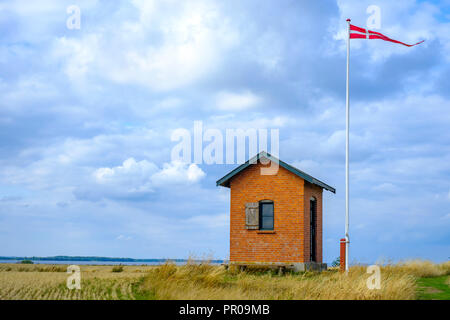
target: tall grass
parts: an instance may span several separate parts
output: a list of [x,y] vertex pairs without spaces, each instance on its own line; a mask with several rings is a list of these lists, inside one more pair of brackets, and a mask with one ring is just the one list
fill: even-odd
[[390,270],[394,271],[398,273],[403,273],[413,275],[417,277],[436,277],[446,275],[450,275],[450,261],[440,264],[435,264],[431,261],[417,260],[409,260],[394,264],[388,264],[382,269],[386,270]]
[[189,263],[182,266],[167,264],[150,270],[142,284],[145,290],[151,291],[155,299],[281,299],[354,299],[358,300],[371,299],[416,299],[416,278],[424,276],[435,276],[449,273],[449,264],[437,265],[427,262],[415,261],[381,267],[381,289],[370,290],[367,286],[367,280],[370,275],[366,273],[366,268],[362,266],[353,266],[347,274],[336,271],[330,271],[319,273],[307,273],[278,275],[272,271],[260,272],[245,272],[234,270],[227,270],[222,266]]
[[351,267],[348,275],[332,270],[324,272],[288,273],[280,275],[275,271],[254,268],[247,271],[240,271],[236,268],[226,269],[222,266],[190,262],[182,267],[168,263],[161,266],[121,266],[122,272],[112,272],[111,266],[81,266],[81,290],[70,290],[66,287],[67,273],[67,266],[59,265],[38,265],[0,264],[0,300],[5,299],[253,299],[257,300],[262,299],[416,299],[418,292],[417,279],[423,277],[447,277],[443,283],[450,285],[450,262],[437,265],[430,262],[417,260],[403,262],[396,264],[387,264],[381,267],[381,290],[369,290],[366,284],[369,277],[364,266]]

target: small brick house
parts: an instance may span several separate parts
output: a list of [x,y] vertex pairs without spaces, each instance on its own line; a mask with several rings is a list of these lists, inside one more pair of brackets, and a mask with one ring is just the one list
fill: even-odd
[[[322,263],[322,195],[323,189],[336,193],[334,188],[263,151],[235,169],[216,182],[217,186],[230,187],[230,264],[243,265],[253,265],[258,264],[293,268],[300,271],[307,269],[326,269],[326,264]],[[264,173],[269,167],[276,168],[270,174]]]

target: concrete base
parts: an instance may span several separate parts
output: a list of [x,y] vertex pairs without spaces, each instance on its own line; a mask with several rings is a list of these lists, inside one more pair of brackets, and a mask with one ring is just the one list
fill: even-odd
[[297,272],[312,271],[326,271],[327,269],[327,265],[326,263],[308,262],[306,263],[294,263],[293,270]]
[[296,272],[315,271],[327,271],[327,263],[308,262],[304,263],[288,262],[253,262],[233,261],[229,261],[227,267],[232,265],[245,268],[255,266],[259,267],[276,269],[291,270]]

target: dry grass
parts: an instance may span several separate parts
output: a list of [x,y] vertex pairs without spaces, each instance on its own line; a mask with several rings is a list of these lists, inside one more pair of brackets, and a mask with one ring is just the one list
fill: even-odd
[[384,270],[388,270],[391,269],[397,272],[413,275],[417,277],[435,277],[447,275],[450,275],[450,261],[440,264],[435,264],[431,261],[415,260],[409,260],[395,264],[389,264],[384,267]]
[[0,272],[8,271],[23,272],[66,272],[67,268],[67,266],[57,265],[44,265],[22,264],[0,264]]
[[66,288],[67,266],[6,264],[0,265],[0,299],[171,299],[340,299],[417,299],[417,282],[418,277],[442,277],[450,274],[450,262],[438,265],[425,261],[410,261],[397,264],[389,264],[381,267],[381,290],[368,290],[366,283],[369,276],[363,266],[352,267],[348,275],[341,273],[334,269],[326,272],[318,273],[310,272],[297,274],[291,273],[280,275],[271,271],[251,271],[243,272],[218,266],[191,263],[181,266],[166,264],[162,266],[123,266],[123,272],[113,272],[113,266],[81,266],[82,290],[70,290]]
[[34,265],[2,264],[0,267],[0,300],[12,299],[17,300],[37,299],[41,300],[82,299],[95,300],[134,299],[139,298],[139,293],[136,289],[144,274],[149,271],[152,267],[148,266],[123,266],[123,273],[112,272],[112,266],[81,266],[81,290],[69,290],[66,286],[67,277],[70,275],[66,273],[67,266],[59,265]]
[[368,290],[366,283],[369,276],[364,267],[352,267],[348,275],[333,271],[318,273],[288,274],[279,276],[270,271],[263,273],[234,272],[218,266],[188,264],[184,266],[178,266],[167,264],[150,271],[142,285],[152,293],[155,299],[285,299],[416,299],[416,289],[415,276],[404,272],[403,269],[383,268],[381,272],[382,278],[380,290]]

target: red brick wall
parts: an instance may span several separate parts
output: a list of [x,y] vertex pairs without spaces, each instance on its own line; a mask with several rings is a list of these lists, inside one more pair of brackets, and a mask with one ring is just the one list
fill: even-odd
[[[322,221],[321,206],[322,196],[322,189],[310,188],[314,186],[306,183],[309,197],[304,198],[305,184],[303,179],[280,167],[276,175],[260,175],[261,164],[256,164],[249,167],[232,178],[230,185],[231,192],[230,215],[230,261],[263,262],[309,262],[309,245],[307,258],[305,261],[305,252],[304,237],[307,224],[304,220],[304,212],[309,212],[309,202],[310,194],[314,194],[317,198],[318,202],[318,241],[317,250],[319,263],[322,259],[321,247]],[[245,225],[245,204],[249,202],[258,202],[262,200],[272,200],[274,204],[274,231],[246,230]],[[307,204],[303,199],[308,199]]]

